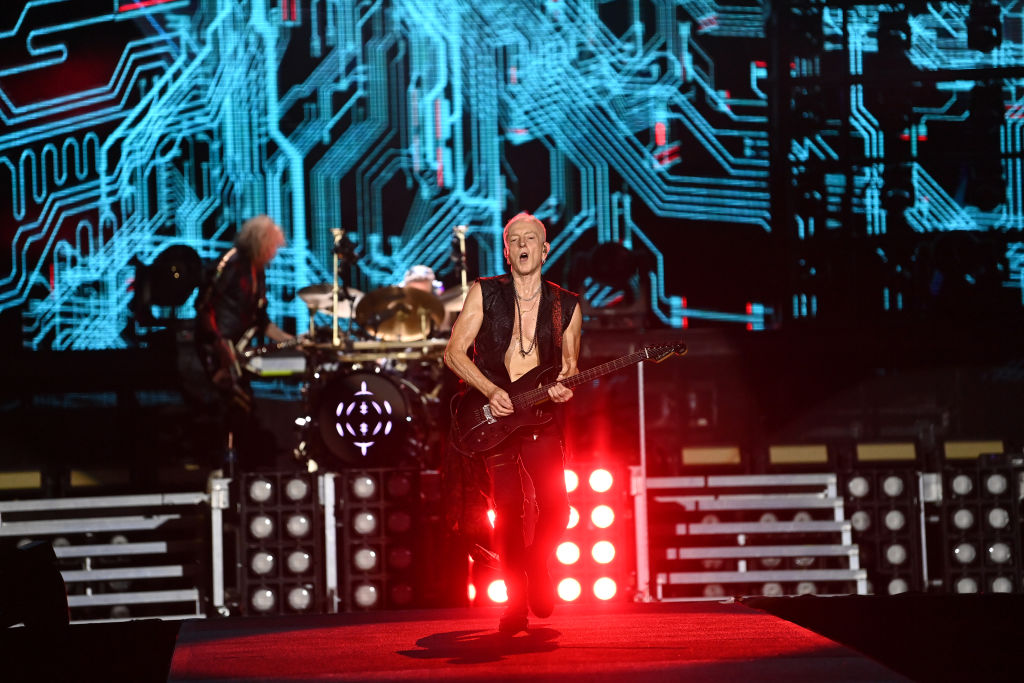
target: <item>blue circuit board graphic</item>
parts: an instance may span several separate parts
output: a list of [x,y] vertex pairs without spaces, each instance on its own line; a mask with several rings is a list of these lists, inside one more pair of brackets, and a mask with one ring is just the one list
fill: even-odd
[[[271,318],[301,332],[308,312],[297,290],[332,279],[333,229],[341,228],[359,247],[351,284],[362,291],[398,283],[411,264],[429,265],[442,277],[452,275],[452,229],[467,225],[471,278],[503,272],[501,225],[520,209],[533,212],[549,225],[552,280],[599,244],[613,242],[650,256],[640,275],[655,318],[673,327],[704,319],[760,329],[780,321],[830,314],[828,235],[850,231],[861,237],[866,257],[881,273],[866,296],[881,310],[898,310],[919,294],[921,283],[904,276],[941,233],[998,236],[998,285],[1020,305],[1024,256],[1021,160],[1024,41],[1020,3],[996,4],[1001,41],[985,51],[975,44],[979,2],[900,5],[742,1],[726,4],[682,0],[542,1],[454,0],[34,0],[6,7],[0,16],[0,227],[11,245],[0,267],[0,312],[18,310],[23,346],[34,349],[101,349],[131,346],[135,272],[171,247],[188,246],[207,262],[224,252],[244,219],[265,212],[285,227],[287,242],[268,272]],[[963,131],[984,128],[980,85],[994,88],[999,107],[977,140],[990,145],[994,166],[966,153],[952,160],[946,152],[966,143]],[[588,277],[577,283],[595,304],[616,295],[613,286]],[[766,244],[795,275],[787,280],[772,266],[752,267]],[[913,87],[879,75],[914,72]],[[188,302],[158,317],[189,316]],[[810,46],[790,49],[794,35],[806,37]],[[732,249],[749,252],[733,264]]]

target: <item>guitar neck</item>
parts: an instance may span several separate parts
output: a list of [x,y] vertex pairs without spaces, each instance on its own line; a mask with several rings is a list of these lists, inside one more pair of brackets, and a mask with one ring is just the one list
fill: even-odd
[[534,405],[548,398],[548,390],[557,384],[572,388],[641,361],[646,358],[646,351],[642,350],[599,365],[580,372],[570,377],[557,381],[548,383],[539,387],[525,391],[512,397],[512,403],[518,407]]

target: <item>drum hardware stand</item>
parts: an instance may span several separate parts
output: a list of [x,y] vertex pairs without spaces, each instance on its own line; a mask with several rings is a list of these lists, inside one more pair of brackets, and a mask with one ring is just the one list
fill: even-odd
[[458,255],[453,257],[460,272],[461,282],[461,299],[464,304],[468,291],[466,245],[465,238],[467,230],[467,225],[456,225],[453,230],[458,242]]
[[347,268],[358,261],[358,256],[355,252],[355,245],[345,237],[345,230],[340,228],[332,228],[331,231],[334,237],[333,260],[332,314],[332,344],[336,347],[341,346],[338,310],[340,292],[345,300],[353,301],[354,299],[349,292],[344,274],[340,277],[340,289],[339,285],[339,272],[342,267]]

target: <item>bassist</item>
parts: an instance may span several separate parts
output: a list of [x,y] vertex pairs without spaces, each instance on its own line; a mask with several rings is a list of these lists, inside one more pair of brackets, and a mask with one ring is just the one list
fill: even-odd
[[[504,228],[504,253],[511,274],[481,279],[471,287],[445,352],[445,363],[470,388],[486,397],[487,408],[495,418],[507,418],[517,412],[509,392],[510,384],[538,367],[560,368],[555,380],[576,375],[582,325],[582,317],[577,295],[541,279],[541,269],[549,250],[544,223],[528,213],[519,213]],[[562,435],[556,421],[548,421],[528,430],[522,429],[481,455],[490,477],[496,510],[495,529],[503,574],[509,597],[508,607],[498,626],[501,632],[512,633],[527,629],[528,606],[540,619],[549,616],[554,606],[554,591],[546,564],[567,524],[569,511],[563,471],[564,465]],[[521,471],[525,473],[536,494],[537,518],[532,541],[524,538],[524,518],[527,502]],[[548,391],[550,401],[557,404],[567,402],[574,393],[557,382]]]

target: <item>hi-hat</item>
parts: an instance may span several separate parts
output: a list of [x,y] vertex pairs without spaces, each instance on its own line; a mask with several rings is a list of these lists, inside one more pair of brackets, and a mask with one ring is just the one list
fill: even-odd
[[412,287],[404,288],[393,286],[375,290],[364,296],[356,307],[356,319],[362,328],[378,338],[387,341],[414,341],[426,338],[432,329],[438,328],[444,320],[445,310],[439,298],[432,293]]
[[[309,309],[331,314],[333,309],[333,285],[329,283],[321,283],[304,287],[297,292],[298,297],[305,302]],[[348,286],[349,299],[344,299],[344,291],[340,287],[338,292],[339,300],[338,315],[342,318],[347,318],[351,316],[353,306],[359,302],[364,296],[364,292]]]

